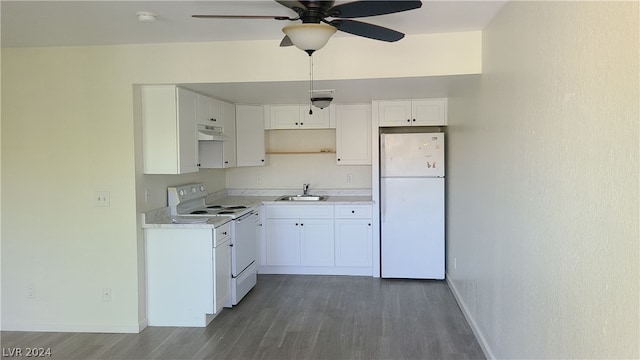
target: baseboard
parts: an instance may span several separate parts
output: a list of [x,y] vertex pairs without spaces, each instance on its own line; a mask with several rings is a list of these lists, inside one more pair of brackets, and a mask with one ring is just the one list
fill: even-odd
[[337,275],[360,276],[372,276],[372,267],[323,267],[301,266],[275,266],[261,265],[258,270],[258,274],[280,274],[303,275]]
[[487,359],[496,359],[485,338],[478,326],[475,320],[469,311],[467,307],[458,291],[447,272],[445,278],[450,289],[451,289],[455,299],[461,309],[463,314],[465,318],[469,324],[475,336],[479,343],[484,354]]
[[140,332],[146,328],[147,326],[148,328],[148,321],[146,317],[145,318],[139,321],[138,326],[138,332]]
[[14,331],[37,332],[72,332],[95,333],[139,333],[141,324],[135,323],[103,323],[99,324],[79,323],[8,323],[2,322],[2,331]]

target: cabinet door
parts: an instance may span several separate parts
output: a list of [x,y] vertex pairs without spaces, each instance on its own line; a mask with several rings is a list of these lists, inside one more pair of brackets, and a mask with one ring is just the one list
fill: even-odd
[[266,248],[266,261],[267,265],[285,266],[297,266],[301,264],[301,250],[299,228],[299,221],[295,219],[267,219],[267,225]]
[[236,130],[237,166],[261,166],[265,164],[265,142],[264,131],[263,110],[262,106],[252,105],[236,105]]
[[330,119],[331,115],[330,106],[323,109],[312,107],[312,114],[309,114],[309,106],[301,105],[299,107],[300,117],[300,129],[326,129],[330,128]]
[[335,219],[335,228],[336,266],[355,267],[368,267],[372,266],[372,232],[371,219]]
[[301,263],[305,266],[334,266],[334,252],[333,229],[333,220],[307,219],[300,219],[300,223],[301,251]]
[[219,126],[223,126],[221,119],[221,114],[222,102],[216,99],[211,98],[197,93],[197,124]]
[[228,240],[214,247],[214,256],[215,272],[214,277],[215,299],[214,308],[216,313],[219,313],[226,304],[230,302],[231,294],[231,282],[230,243]]
[[379,112],[379,126],[410,126],[411,124],[412,105],[410,101],[400,100],[402,101],[380,101],[378,110]]
[[196,94],[187,90],[171,85],[152,85],[141,87],[141,105],[143,132],[143,173],[148,174],[180,174],[198,171],[198,154],[195,112],[196,114]]
[[222,107],[221,116],[223,129],[226,139],[223,143],[223,168],[235,167],[237,163],[236,158],[236,120],[235,105],[227,102],[222,102]]
[[178,169],[177,173],[180,174],[198,172],[198,146],[196,120],[197,94],[177,87],[177,92],[178,106],[177,110],[178,132],[178,148],[179,156]]
[[270,120],[271,124],[270,129],[298,129],[300,126],[301,117],[300,119],[300,110],[298,105],[271,105],[270,108]]
[[447,106],[446,99],[427,99],[423,100],[412,100],[412,125],[419,126],[423,126],[446,125],[446,114]]
[[370,105],[338,105],[336,109],[336,145],[337,153],[336,160],[338,165],[371,165],[371,141],[372,137],[371,130],[371,109]]

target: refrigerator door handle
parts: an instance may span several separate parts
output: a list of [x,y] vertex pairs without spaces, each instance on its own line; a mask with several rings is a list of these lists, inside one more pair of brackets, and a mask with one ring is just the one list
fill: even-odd
[[386,208],[385,193],[386,195],[385,182],[383,181],[380,182],[381,194],[380,199],[381,213],[381,217],[380,221],[384,223],[386,216]]

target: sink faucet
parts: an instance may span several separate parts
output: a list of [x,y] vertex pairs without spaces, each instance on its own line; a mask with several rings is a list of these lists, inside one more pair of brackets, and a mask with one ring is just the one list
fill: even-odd
[[307,195],[308,193],[308,189],[310,184],[303,184],[303,195]]

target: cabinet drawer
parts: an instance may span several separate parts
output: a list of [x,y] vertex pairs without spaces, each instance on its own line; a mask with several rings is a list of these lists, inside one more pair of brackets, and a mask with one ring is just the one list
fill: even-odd
[[372,205],[335,205],[335,218],[372,218]]
[[266,218],[295,218],[297,219],[302,218],[333,218],[333,206],[329,205],[271,205],[266,207]]
[[215,238],[216,246],[220,244],[225,241],[226,241],[226,238],[230,237],[231,233],[231,222],[228,222],[218,227],[216,227],[215,232]]

